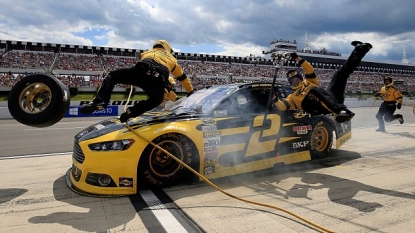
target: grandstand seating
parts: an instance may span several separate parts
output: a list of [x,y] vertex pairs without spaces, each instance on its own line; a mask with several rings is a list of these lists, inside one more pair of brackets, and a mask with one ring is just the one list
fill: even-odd
[[[52,69],[63,82],[70,87],[96,87],[100,84],[103,77],[103,71],[108,71],[124,67],[131,67],[136,63],[137,59],[131,56],[120,56],[96,54],[84,54],[64,52],[58,53],[42,51],[10,50],[0,49],[0,86],[13,86],[15,82],[28,73],[35,72],[42,72]],[[263,64],[220,62],[193,60],[179,60],[179,63],[183,68],[192,80],[193,84],[197,89],[208,85],[215,85],[233,82],[246,82],[271,81],[275,71],[275,67],[270,64]],[[349,79],[346,90],[355,92],[358,91],[369,92],[378,91],[382,83],[382,79],[385,73],[361,71],[355,71]],[[397,80],[402,80],[407,84],[400,87],[401,91],[414,92],[415,82],[414,75],[408,74],[396,74],[392,76]],[[335,70],[331,69],[316,69],[316,73],[320,80],[320,86],[326,87]],[[284,76],[287,70],[294,67],[282,67],[278,75],[278,81],[283,84],[288,84]],[[176,89],[180,91],[182,88],[178,82]],[[124,84],[119,87],[126,87]]]

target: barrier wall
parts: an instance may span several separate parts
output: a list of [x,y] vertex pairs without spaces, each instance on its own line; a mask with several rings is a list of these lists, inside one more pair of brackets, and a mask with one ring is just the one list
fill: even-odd
[[[65,116],[66,117],[86,117],[109,116],[117,116],[124,112],[124,108],[127,101],[113,101],[109,102],[113,105],[109,105],[105,110],[101,111],[97,111],[92,114],[83,114],[78,111],[81,106],[81,102],[83,104],[90,101],[71,101],[70,106]],[[383,100],[378,100],[374,102],[374,98],[367,99],[363,98],[345,98],[345,105],[350,108],[363,107],[371,107],[373,104],[373,107],[379,107]],[[0,102],[0,119],[10,119],[12,118],[7,107],[7,102]],[[411,99],[404,99],[404,105],[415,105],[415,100]]]

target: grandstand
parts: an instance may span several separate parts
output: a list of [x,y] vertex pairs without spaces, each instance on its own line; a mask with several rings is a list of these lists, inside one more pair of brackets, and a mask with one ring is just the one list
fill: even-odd
[[[0,90],[9,90],[18,79],[29,73],[52,72],[68,86],[83,88],[87,90],[95,90],[102,80],[104,72],[123,67],[129,67],[135,64],[141,53],[146,50],[141,49],[119,48],[79,45],[18,41],[0,40]],[[196,89],[203,86],[234,82],[251,82],[269,80],[274,76],[275,70],[270,55],[273,51],[295,51],[310,62],[315,67],[321,86],[327,85],[334,71],[341,66],[346,58],[337,53],[330,52],[325,50],[315,51],[308,49],[298,49],[296,41],[275,40],[270,43],[270,51],[263,51],[264,57],[250,56],[243,57],[175,52],[173,53],[192,81]],[[397,63],[391,63],[363,60],[357,70],[352,75],[348,82],[347,91],[351,93],[371,93],[379,90],[382,83],[382,77],[387,74],[391,74],[396,79],[404,83],[400,88],[404,93],[411,94],[415,88],[415,66],[411,64]],[[288,61],[281,69],[277,79],[280,83],[287,83],[284,75],[286,70],[297,67],[294,61]],[[179,84],[176,89],[180,92],[182,89]],[[126,88],[122,84],[119,88]]]

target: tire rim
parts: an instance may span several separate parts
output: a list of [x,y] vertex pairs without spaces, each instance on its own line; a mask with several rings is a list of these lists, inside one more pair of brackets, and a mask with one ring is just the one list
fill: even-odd
[[[162,177],[168,177],[174,175],[177,171],[181,169],[182,166],[169,156],[162,151],[154,147],[150,154],[149,164],[151,169],[157,176]],[[183,152],[180,145],[176,141],[167,140],[169,141],[164,141],[158,144],[161,147],[182,161],[183,161]]]
[[36,114],[41,112],[45,110],[49,105],[51,101],[52,97],[52,93],[50,88],[46,85],[42,83],[32,83],[24,88],[20,94],[19,97],[19,105],[22,110],[27,113],[32,114]]
[[329,134],[326,128],[324,127],[317,127],[313,132],[311,139],[311,147],[318,151],[323,151],[326,149],[329,142],[328,138],[329,136]]

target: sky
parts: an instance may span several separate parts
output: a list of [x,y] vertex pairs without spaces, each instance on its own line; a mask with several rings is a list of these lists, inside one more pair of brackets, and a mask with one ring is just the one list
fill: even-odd
[[308,46],[314,50],[326,49],[331,52],[341,53],[346,58],[352,50],[350,42],[354,40],[371,43],[374,47],[366,56],[364,60],[369,60],[401,63],[404,49],[410,63],[415,64],[415,0],[407,0],[259,0],[255,1],[241,0],[153,0],[149,1],[139,0],[67,0],[63,1],[51,0],[0,0],[0,40],[13,40],[125,48],[149,49],[156,39],[166,39],[175,51],[186,53],[200,53],[243,57],[251,55],[262,56],[262,51],[269,51],[270,42],[274,39],[297,40],[299,50],[304,48],[307,34]]

